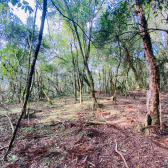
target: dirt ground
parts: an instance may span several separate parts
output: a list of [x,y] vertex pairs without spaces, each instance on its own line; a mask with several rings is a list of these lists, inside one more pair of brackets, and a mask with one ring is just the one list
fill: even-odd
[[[164,128],[161,132],[159,128],[153,127],[149,128],[144,131],[143,129],[146,117],[146,91],[133,91],[128,95],[127,99],[118,93],[116,103],[111,100],[107,100],[105,94],[101,94],[98,96],[105,99],[99,99],[100,107],[98,108],[92,108],[92,103],[89,95],[84,95],[84,101],[80,106],[79,102],[74,103],[73,97],[59,98],[52,100],[54,105],[49,105],[48,102],[42,102],[44,101],[30,103],[30,112],[29,119],[22,119],[20,127],[12,149],[8,155],[6,162],[2,165],[2,159],[5,152],[2,148],[8,145],[12,134],[12,130],[9,122],[6,116],[2,116],[6,113],[4,109],[0,109],[0,167],[9,168],[124,168],[125,166],[124,159],[129,168],[168,168],[168,133],[167,129],[168,123],[168,96],[165,92],[161,94],[161,115]],[[7,114],[11,119],[14,126],[15,126],[21,108],[21,104],[5,107],[10,110]]]

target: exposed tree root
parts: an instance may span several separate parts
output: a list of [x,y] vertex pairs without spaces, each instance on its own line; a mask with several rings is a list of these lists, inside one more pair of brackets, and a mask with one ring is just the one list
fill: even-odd
[[160,126],[156,125],[149,125],[147,126],[146,126],[142,128],[141,129],[142,132],[146,130],[144,129],[153,129],[154,133],[156,133],[158,135],[162,134],[161,133],[160,129],[159,131]]
[[157,140],[155,140],[151,139],[152,142],[159,147],[164,148],[162,149],[167,149],[168,151],[168,147],[166,143],[165,145],[164,141],[163,143],[161,139]]

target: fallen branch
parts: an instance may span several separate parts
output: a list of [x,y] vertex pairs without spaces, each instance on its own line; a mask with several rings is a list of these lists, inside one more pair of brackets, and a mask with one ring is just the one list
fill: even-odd
[[53,121],[58,123],[53,123],[49,125],[43,125],[46,126],[55,126],[59,124],[63,124],[63,122],[59,120],[55,120],[57,121]]
[[99,97],[99,99],[106,100],[113,100],[113,97]]
[[12,113],[9,109],[5,107],[1,104],[0,103],[0,107],[6,110],[7,111],[11,112]]
[[74,144],[77,145],[75,144],[82,143],[83,137],[84,139],[84,134],[82,134],[80,138],[76,141],[75,142]]
[[94,121],[90,121],[86,123],[89,125],[106,125],[108,123],[104,122]]
[[94,167],[96,167],[94,164],[89,161],[87,162]]
[[[117,128],[120,129],[122,129],[118,127],[111,121],[102,122],[96,121],[89,121],[88,120],[87,125],[107,125],[112,126],[117,129]],[[104,118],[104,120],[105,120],[105,119]]]
[[125,159],[120,151],[117,150],[117,141],[115,140],[116,145],[115,148],[115,152],[116,152],[120,155],[124,162],[126,168],[129,168],[127,164]]
[[[3,115],[6,116],[8,119],[12,129],[12,135],[14,131],[14,129],[13,125],[8,115],[6,114]],[[5,107],[1,104],[0,103],[0,107],[1,107],[7,111],[11,112],[12,113],[9,109]]]
[[3,147],[2,148],[1,146],[0,151],[8,147],[9,146],[5,146]]
[[107,121],[103,116],[101,112],[101,116],[104,121],[106,121],[107,124]]
[[14,132],[14,127],[11,121],[11,120],[7,114],[4,115],[8,118],[8,119],[12,129],[12,135]]

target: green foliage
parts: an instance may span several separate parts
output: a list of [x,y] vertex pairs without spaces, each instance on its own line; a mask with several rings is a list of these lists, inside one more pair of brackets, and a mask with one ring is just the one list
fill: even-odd
[[103,47],[107,42],[108,41],[113,41],[111,40],[117,41],[119,40],[119,36],[125,31],[129,30],[129,26],[130,27],[127,23],[131,21],[131,13],[129,8],[128,7],[126,2],[120,2],[117,8],[116,7],[115,10],[113,6],[108,8],[101,16],[100,19],[97,24],[98,28],[98,32],[99,33],[95,32],[95,41],[99,46]]
[[35,128],[33,127],[25,127],[21,129],[25,132],[34,132]]
[[13,161],[17,161],[18,160],[18,156],[16,155],[12,155],[12,157],[8,160]]
[[27,1],[23,0],[23,2],[21,2],[25,5],[28,5],[29,3]]
[[[86,73],[86,68],[83,72],[83,59],[74,25],[76,25],[77,31],[80,41],[83,53],[88,55],[88,47],[89,41],[88,36],[91,35],[91,42],[89,54],[88,64],[94,80],[96,90],[102,88],[103,82],[105,86],[103,89],[107,88],[107,92],[110,87],[110,79],[118,87],[126,79],[125,88],[136,88],[136,80],[139,79],[140,86],[147,86],[149,74],[145,61],[141,39],[141,34],[138,34],[139,30],[139,24],[137,18],[125,1],[116,1],[113,3],[99,0],[99,1],[80,0],[68,1],[54,0],[55,4],[66,17],[70,18],[70,20],[63,18],[54,7],[49,5],[47,25],[49,25],[50,37],[47,33],[44,37],[37,62],[37,68],[40,72],[40,81],[44,91],[48,98],[60,95],[71,94],[74,92],[74,77],[76,81],[77,92],[79,89],[79,79],[83,78],[84,91],[89,91],[90,82],[88,80],[88,76],[82,73]],[[26,25],[23,24],[18,17],[13,14],[8,5],[9,1],[4,0],[0,5],[0,33],[1,37],[0,62],[0,66],[1,70],[0,75],[2,79],[2,88],[6,88],[6,92],[9,91],[10,101],[17,100],[24,95],[28,72],[28,62],[32,63],[32,59],[37,41],[37,37],[39,26],[35,25],[34,36],[32,44],[32,53],[29,52],[30,46],[30,39],[32,39],[34,19],[30,13],[34,11],[29,5],[29,1],[12,0],[12,4],[24,10],[28,16]],[[163,19],[163,16],[166,12],[168,2],[160,0],[150,0],[146,1],[142,0],[140,2],[143,6],[148,22],[149,28],[162,28],[166,29],[166,18]],[[152,40],[155,45],[157,63],[160,63],[166,59],[167,48],[164,46],[166,37],[164,33],[155,33],[150,30]],[[40,92],[36,74],[33,79],[31,100],[38,100]],[[165,65],[159,73],[163,76],[167,72]],[[127,59],[125,48],[128,49],[130,55]],[[135,1],[128,2],[135,8]],[[39,0],[39,5],[43,0]],[[155,16],[155,22],[152,20]],[[89,27],[93,24],[92,28]]]
[[12,5],[16,5],[20,0],[11,0]]
[[40,66],[42,71],[49,73],[51,73],[56,69],[54,65],[52,64],[42,63],[41,66]]

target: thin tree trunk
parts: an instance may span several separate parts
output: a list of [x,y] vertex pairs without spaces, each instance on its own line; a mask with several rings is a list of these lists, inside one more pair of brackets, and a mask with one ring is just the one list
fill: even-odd
[[97,100],[95,95],[94,84],[93,78],[91,72],[90,71],[87,63],[85,63],[85,65],[88,75],[90,82],[90,91],[92,98],[92,100],[94,104],[94,106],[97,105]]
[[43,87],[41,83],[40,82],[40,77],[38,71],[36,70],[37,77],[38,81],[38,85],[40,86],[42,91],[46,97],[50,105],[52,105],[53,104],[51,100],[48,96],[46,92],[45,92]]
[[[75,103],[77,100],[77,89],[76,76],[76,64],[75,63],[77,62],[74,57],[72,47],[72,43],[70,43],[71,47],[71,54],[73,67],[73,71],[74,85],[74,95]],[[74,39],[74,43],[75,45],[75,41]]]
[[101,80],[100,69],[99,72],[99,92],[101,92]]
[[107,97],[108,90],[108,86],[107,73],[107,69],[105,69],[105,89],[106,95]]
[[47,0],[44,0],[43,3],[43,10],[42,14],[41,25],[39,33],[38,41],[34,56],[33,61],[32,63],[30,72],[28,80],[27,91],[26,96],[23,107],[21,113],[20,117],[19,118],[13,134],[7,150],[3,158],[3,162],[5,161],[9,151],[10,151],[14,140],[18,129],[22,118],[24,113],[25,113],[26,108],[29,96],[32,79],[32,75],[33,77],[36,62],[38,54],[40,49],[42,38],[43,31],[44,27],[45,18],[47,9]]
[[131,57],[129,53],[128,48],[124,47],[124,48],[126,52],[126,55],[128,56],[126,56],[128,60],[127,60],[130,66],[131,67],[135,77],[136,83],[136,89],[139,90],[140,88],[140,79],[138,75],[137,71],[133,64],[133,59],[131,59]]
[[103,92],[105,89],[105,74],[104,70],[105,72],[104,68],[102,69],[103,73]]
[[38,95],[39,101],[42,97],[42,89],[40,83],[40,79],[37,71],[36,70],[37,75],[37,79],[38,89]]
[[80,80],[79,78],[80,90],[80,105],[83,101],[82,96],[82,89],[83,85],[81,81]]
[[77,100],[77,88],[76,75],[74,75],[74,98],[76,102]]
[[147,105],[147,125],[160,125],[159,112],[159,94],[158,75],[158,70],[156,65],[156,61],[154,56],[153,51],[152,45],[149,32],[148,33],[148,28],[147,21],[145,17],[145,13],[143,9],[142,5],[139,4],[138,0],[135,0],[136,5],[136,9],[138,13],[139,22],[140,26],[140,31],[144,33],[142,33],[142,38],[145,52],[146,58],[146,59],[148,63],[150,74],[150,80],[148,96]]

